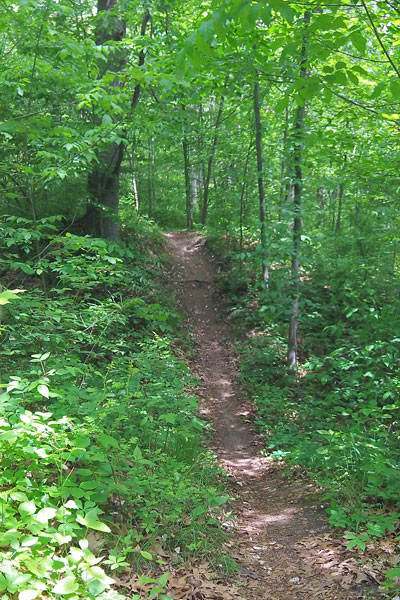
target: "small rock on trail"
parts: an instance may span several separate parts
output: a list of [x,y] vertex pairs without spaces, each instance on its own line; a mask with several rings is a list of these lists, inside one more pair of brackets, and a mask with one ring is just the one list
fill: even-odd
[[211,423],[213,430],[213,444],[222,465],[231,477],[232,484],[234,527],[226,549],[239,565],[239,572],[231,578],[245,584],[241,587],[234,586],[235,591],[217,596],[200,589],[203,598],[245,597],[249,600],[292,600],[296,599],[355,600],[363,598],[362,586],[372,582],[357,564],[355,555],[345,550],[343,544],[330,533],[325,513],[319,505],[310,504],[311,485],[299,480],[284,480],[272,461],[260,455],[262,442],[250,423],[252,410],[241,398],[236,360],[233,350],[233,337],[229,324],[217,320],[219,305],[215,282],[216,268],[206,248],[202,236],[194,232],[170,232],[165,235],[179,298],[186,313],[186,319],[195,339],[198,354],[190,366],[204,383],[204,388],[201,392],[201,415]]

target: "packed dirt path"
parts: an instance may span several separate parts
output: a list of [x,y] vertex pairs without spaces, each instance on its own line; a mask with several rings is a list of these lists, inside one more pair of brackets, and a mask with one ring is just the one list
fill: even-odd
[[218,591],[206,586],[187,598],[197,600],[243,598],[250,600],[291,600],[298,599],[355,600],[361,598],[378,598],[378,594],[362,592],[362,586],[371,582],[369,575],[358,568],[355,554],[345,551],[342,543],[330,534],[324,509],[318,504],[310,484],[300,479],[284,479],[275,463],[260,454],[262,444],[251,424],[253,408],[241,399],[240,388],[237,383],[238,371],[233,349],[234,341],[229,323],[218,320],[219,301],[215,283],[216,268],[201,236],[196,233],[172,232],[166,234],[167,247],[172,265],[173,279],[177,283],[179,300],[187,314],[188,334],[193,335],[197,353],[190,366],[204,384],[201,394],[201,413],[213,426],[213,445],[221,464],[230,475],[234,499],[232,503],[233,523],[227,550],[239,565],[239,571],[231,576],[231,583],[218,586]]

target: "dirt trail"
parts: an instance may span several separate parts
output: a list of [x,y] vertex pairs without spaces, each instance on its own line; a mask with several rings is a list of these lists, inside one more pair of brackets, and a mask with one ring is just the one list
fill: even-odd
[[[331,536],[324,511],[313,499],[311,487],[302,481],[285,481],[272,462],[260,455],[261,442],[251,425],[251,408],[241,401],[240,389],[236,382],[238,373],[232,346],[233,342],[229,324],[217,320],[218,298],[214,281],[216,269],[200,235],[195,233],[173,232],[166,235],[175,280],[178,284],[180,302],[188,314],[188,322],[195,340],[198,353],[191,367],[204,382],[200,412],[211,422],[214,433],[214,445],[221,463],[231,476],[232,483],[234,526],[227,549],[240,565],[240,573],[232,577],[233,581],[241,580],[243,587],[226,588],[223,598],[246,598],[250,600],[288,600],[308,598],[330,600],[355,600],[364,597],[359,587],[370,579],[358,569],[354,555],[344,551],[342,544]],[[209,599],[217,596],[204,592],[195,598]]]

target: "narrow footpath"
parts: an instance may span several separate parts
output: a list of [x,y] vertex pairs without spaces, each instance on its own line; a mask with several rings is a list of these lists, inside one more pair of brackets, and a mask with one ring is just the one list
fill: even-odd
[[283,600],[304,599],[351,600],[380,597],[370,586],[372,580],[357,564],[357,555],[345,550],[343,544],[330,533],[325,512],[318,502],[311,485],[299,479],[284,479],[273,461],[261,456],[262,443],[251,423],[253,408],[241,398],[240,388],[237,383],[238,371],[233,349],[234,342],[229,324],[216,319],[219,303],[215,282],[216,270],[212,258],[205,247],[203,238],[198,233],[172,232],[165,235],[180,302],[187,314],[188,331],[193,335],[196,348],[196,357],[190,366],[204,384],[201,394],[201,415],[211,423],[213,431],[213,446],[224,469],[229,473],[232,482],[231,493],[234,497],[231,507],[234,517],[227,550],[239,565],[239,571],[231,576],[233,582],[216,594],[215,590],[198,587],[196,594],[186,596],[197,600],[244,598],[251,600]]

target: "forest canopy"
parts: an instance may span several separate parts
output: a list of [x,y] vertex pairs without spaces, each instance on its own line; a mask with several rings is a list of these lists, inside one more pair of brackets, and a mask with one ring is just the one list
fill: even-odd
[[[346,532],[348,548],[364,551],[373,540],[398,540],[400,336],[399,244],[400,24],[400,0],[205,0],[201,2],[174,0],[0,0],[0,243],[2,375],[0,448],[5,456],[11,447],[15,468],[6,460],[6,475],[12,483],[12,494],[4,479],[0,499],[7,507],[8,547],[23,554],[19,565],[0,567],[0,588],[19,600],[32,600],[41,593],[113,600],[121,598],[85,543],[82,527],[109,534],[119,526],[110,517],[117,502],[133,512],[122,550],[108,565],[118,572],[133,560],[152,560],[150,541],[165,535],[166,544],[206,553],[207,544],[198,530],[215,526],[217,509],[226,502],[210,461],[199,448],[203,424],[197,419],[197,403],[186,391],[194,382],[173,348],[181,319],[160,285],[165,269],[160,230],[200,229],[217,259],[226,314],[245,341],[238,350],[243,390],[256,404],[266,452],[294,468],[304,468],[325,491],[330,523]],[[64,557],[63,579],[58,572],[59,546],[80,543],[77,559]],[[22,552],[21,530],[41,544],[35,559]],[[43,567],[38,566],[46,535],[53,539]],[[392,564],[387,586],[394,589],[400,570]],[[167,515],[164,523],[157,522],[158,492]],[[152,581],[161,599],[166,580]],[[172,510],[174,486],[179,487],[180,503]],[[22,472],[30,459],[33,463],[31,481]],[[41,468],[49,471],[43,491]],[[133,489],[140,500],[132,510]]]

